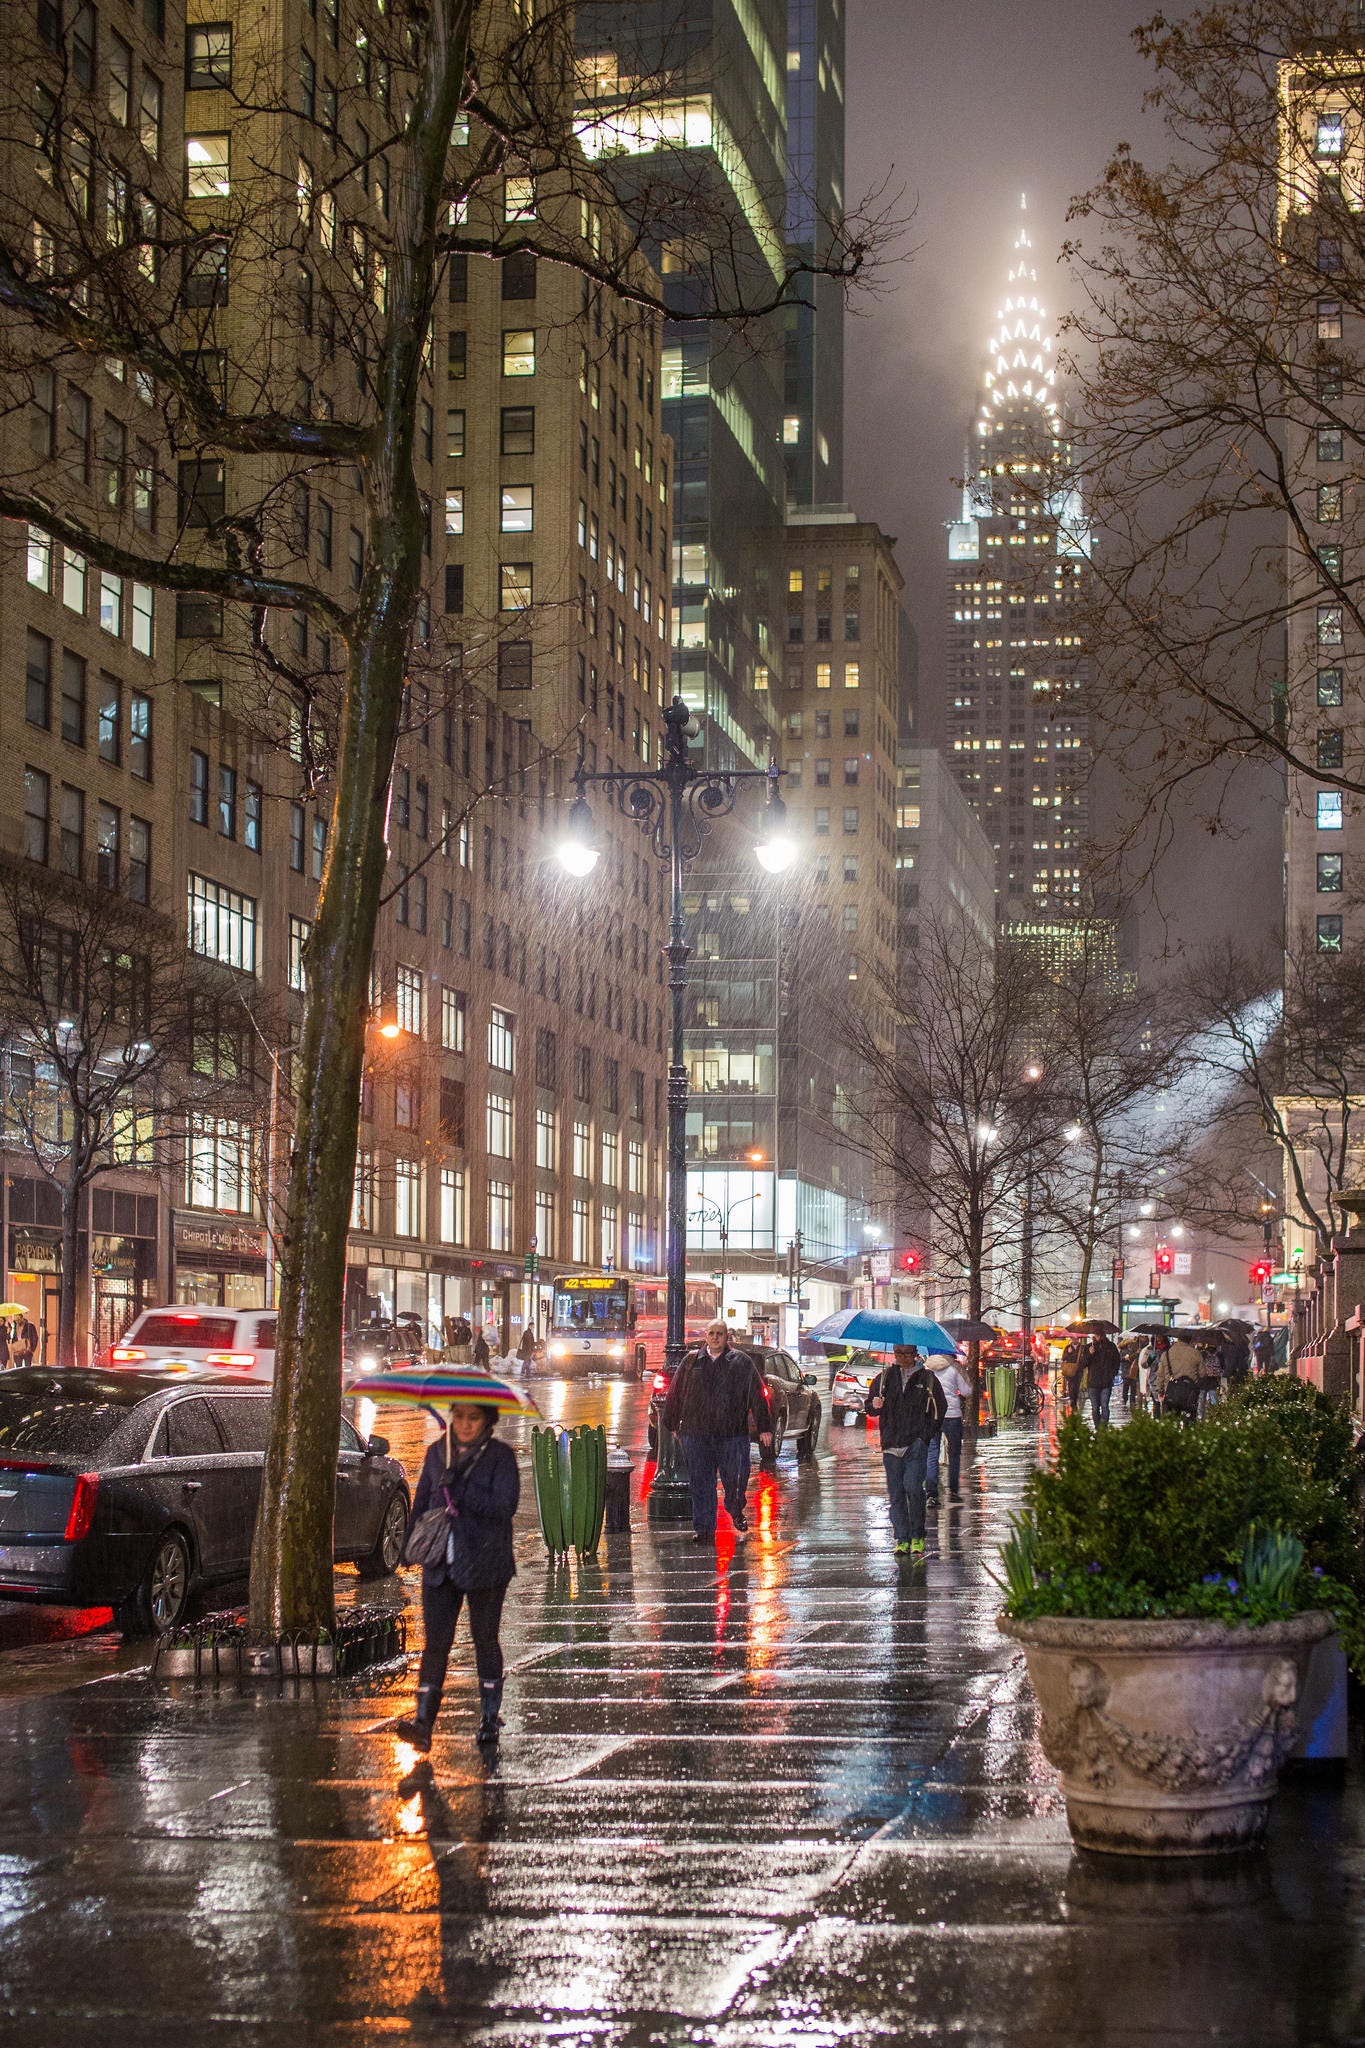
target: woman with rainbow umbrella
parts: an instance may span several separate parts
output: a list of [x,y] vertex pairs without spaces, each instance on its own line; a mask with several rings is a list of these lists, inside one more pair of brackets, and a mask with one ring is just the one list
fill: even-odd
[[[422,1564],[424,1637],[414,1715],[395,1722],[395,1733],[423,1754],[429,1751],[461,1607],[467,1606],[480,1694],[479,1744],[493,1744],[498,1737],[505,1670],[498,1632],[506,1589],[515,1572],[511,1525],[519,1502],[520,1480],[515,1452],[493,1435],[500,1413],[536,1412],[528,1397],[504,1381],[467,1369],[377,1372],[356,1381],[350,1392],[382,1402],[405,1402],[428,1408],[446,1427],[428,1448],[417,1487],[404,1548],[405,1558]],[[442,1419],[437,1401],[449,1411]]]

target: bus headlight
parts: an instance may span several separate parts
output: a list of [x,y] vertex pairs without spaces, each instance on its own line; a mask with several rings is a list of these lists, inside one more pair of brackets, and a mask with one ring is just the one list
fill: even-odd
[[561,1358],[567,1355],[568,1349],[567,1345],[561,1342],[551,1343],[549,1350],[549,1355],[553,1358]]
[[621,1344],[614,1344],[609,1347],[609,1356],[613,1358],[621,1358],[625,1356],[625,1346]]

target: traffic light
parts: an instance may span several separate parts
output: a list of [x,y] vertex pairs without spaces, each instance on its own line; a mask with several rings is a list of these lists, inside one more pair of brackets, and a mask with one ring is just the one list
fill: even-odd
[[1166,1245],[1158,1245],[1155,1250],[1154,1263],[1157,1272],[1164,1275],[1172,1274],[1174,1270],[1175,1254],[1172,1248]]
[[913,1275],[919,1271],[922,1261],[921,1254],[917,1249],[907,1248],[898,1254],[898,1266],[901,1271]]
[[1273,1270],[1273,1262],[1267,1258],[1262,1258],[1252,1263],[1250,1267],[1250,1278],[1253,1286],[1260,1288],[1265,1286],[1270,1280]]

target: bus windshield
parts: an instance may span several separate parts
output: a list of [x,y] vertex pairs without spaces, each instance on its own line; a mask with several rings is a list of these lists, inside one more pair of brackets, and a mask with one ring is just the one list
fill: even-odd
[[571,1281],[556,1281],[553,1294],[552,1329],[567,1333],[626,1334],[630,1327],[630,1295],[628,1282],[585,1285]]

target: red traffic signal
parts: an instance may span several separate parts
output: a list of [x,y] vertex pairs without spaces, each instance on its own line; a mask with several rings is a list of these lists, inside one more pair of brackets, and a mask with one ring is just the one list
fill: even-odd
[[1174,1272],[1175,1254],[1171,1247],[1164,1245],[1160,1245],[1155,1250],[1154,1261],[1156,1270],[1162,1274],[1170,1274]]
[[922,1259],[921,1254],[917,1249],[907,1248],[898,1254],[898,1266],[901,1271],[911,1274],[917,1273],[921,1267]]
[[1273,1271],[1273,1262],[1267,1258],[1262,1258],[1252,1263],[1250,1267],[1250,1278],[1254,1286],[1262,1287],[1269,1282]]

